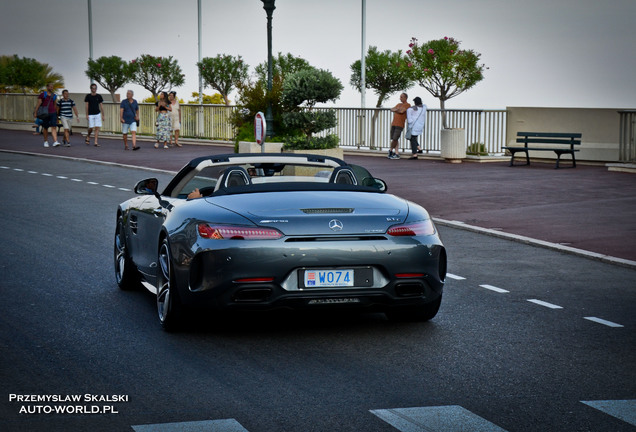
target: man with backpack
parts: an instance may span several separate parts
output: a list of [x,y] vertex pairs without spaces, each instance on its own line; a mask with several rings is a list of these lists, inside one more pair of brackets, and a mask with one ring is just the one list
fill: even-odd
[[61,146],[57,138],[57,111],[56,100],[57,96],[54,92],[53,83],[48,83],[46,87],[46,91],[42,92],[38,97],[38,101],[34,111],[34,118],[42,119],[42,130],[44,138],[44,147],[49,147],[48,138],[48,128],[51,127],[51,134],[54,140],[53,147]]

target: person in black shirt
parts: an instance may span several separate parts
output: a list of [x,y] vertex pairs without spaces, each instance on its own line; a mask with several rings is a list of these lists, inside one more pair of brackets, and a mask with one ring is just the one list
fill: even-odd
[[94,145],[99,148],[98,138],[99,130],[102,126],[102,122],[104,119],[103,104],[103,99],[101,95],[97,94],[97,85],[93,83],[90,87],[91,93],[86,95],[85,100],[86,115],[88,122],[88,131],[85,142],[88,146],[90,143],[90,136],[93,130],[95,130],[95,138]]

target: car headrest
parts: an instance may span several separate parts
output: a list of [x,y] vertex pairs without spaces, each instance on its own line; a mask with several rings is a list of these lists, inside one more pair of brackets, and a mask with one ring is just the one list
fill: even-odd
[[350,168],[346,167],[337,167],[332,173],[329,182],[332,183],[340,184],[357,185],[357,179],[354,173]]
[[251,184],[251,179],[249,175],[246,170],[242,167],[234,167],[227,170],[223,175],[221,179],[221,183],[222,187],[229,188],[240,186],[246,186]]

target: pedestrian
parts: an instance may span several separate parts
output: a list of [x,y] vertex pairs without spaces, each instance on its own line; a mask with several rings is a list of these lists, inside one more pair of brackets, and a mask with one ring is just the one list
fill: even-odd
[[136,144],[137,123],[139,120],[139,109],[138,102],[133,97],[134,93],[132,90],[128,90],[126,99],[120,103],[120,120],[122,124],[122,132],[125,150],[129,150],[127,137],[130,130],[132,137],[132,147],[133,151],[140,149]]
[[422,102],[421,97],[416,97],[413,99],[414,105],[407,110],[407,118],[408,124],[406,136],[410,140],[412,153],[411,159],[418,159],[418,153],[423,152],[419,149],[418,136],[423,133],[426,121],[427,111],[427,107]]
[[157,141],[154,147],[159,149],[159,143],[164,142],[164,149],[168,149],[168,142],[170,141],[171,129],[171,121],[168,114],[172,110],[171,105],[168,99],[168,94],[164,91],[162,91],[159,96],[159,101],[155,103],[156,107],[154,111],[158,112],[156,125],[157,129]]
[[70,134],[72,127],[73,116],[73,112],[75,113],[76,121],[79,122],[79,114],[75,104],[73,100],[69,98],[69,92],[65,89],[62,93],[62,99],[58,100],[57,104],[59,117],[62,123],[64,133],[63,140],[64,146],[69,147],[71,146],[70,141]]
[[171,119],[171,123],[172,129],[173,134],[171,135],[170,144],[172,144],[172,137],[174,134],[174,142],[177,147],[183,146],[178,142],[180,130],[181,118],[181,113],[179,101],[176,97],[176,92],[172,90],[169,94],[169,98],[172,110],[169,115]]
[[103,106],[103,99],[101,95],[97,94],[97,85],[93,83],[90,86],[91,93],[86,95],[85,100],[86,117],[88,121],[88,132],[85,141],[86,145],[90,145],[90,136],[94,129],[95,133],[94,145],[99,148],[100,146],[98,142],[99,131],[102,126],[102,121],[105,120]]
[[[48,128],[51,127],[51,134],[54,140],[53,147],[57,147],[60,146],[57,136],[57,109],[55,101],[57,98],[52,83],[48,83],[45,90],[38,96],[38,100],[34,112],[34,118],[42,120],[42,130],[44,141],[43,146],[49,148],[48,137]],[[39,107],[45,107],[42,109],[43,113],[38,113]]]
[[390,110],[394,113],[390,133],[391,143],[388,156],[389,159],[400,159],[398,151],[399,140],[405,125],[406,119],[406,110],[411,107],[407,102],[409,96],[405,93],[400,94],[400,103]]

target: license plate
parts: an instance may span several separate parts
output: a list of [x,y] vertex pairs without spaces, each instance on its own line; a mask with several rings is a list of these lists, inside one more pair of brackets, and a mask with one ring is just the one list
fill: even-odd
[[308,288],[335,287],[349,287],[354,286],[354,269],[347,269],[345,270],[339,269],[337,270],[306,270],[304,273],[304,286]]

